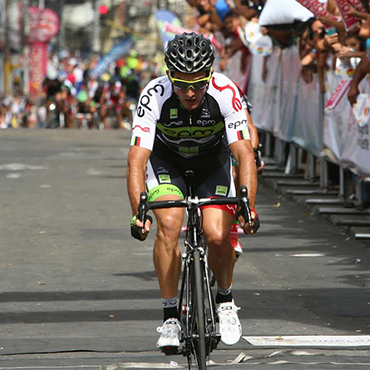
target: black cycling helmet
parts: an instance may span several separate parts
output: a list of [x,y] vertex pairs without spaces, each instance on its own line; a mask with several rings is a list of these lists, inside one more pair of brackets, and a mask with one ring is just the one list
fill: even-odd
[[210,70],[214,60],[214,48],[209,39],[205,38],[203,35],[199,35],[193,32],[191,33],[184,33],[180,35],[176,35],[174,39],[168,42],[165,52],[165,62],[170,72],[195,73],[204,70]]

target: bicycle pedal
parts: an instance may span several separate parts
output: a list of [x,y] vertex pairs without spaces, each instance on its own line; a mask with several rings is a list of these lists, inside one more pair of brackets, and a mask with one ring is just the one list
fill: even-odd
[[163,353],[167,356],[175,355],[180,354],[182,354],[178,347],[168,346],[169,347],[165,347],[161,348],[161,352]]
[[221,339],[221,334],[217,333],[216,333],[212,335],[212,350],[217,348],[218,345]]

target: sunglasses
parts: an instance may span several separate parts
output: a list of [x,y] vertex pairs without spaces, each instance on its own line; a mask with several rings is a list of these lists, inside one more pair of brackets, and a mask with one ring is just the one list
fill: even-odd
[[191,81],[184,80],[175,78],[170,75],[169,77],[175,89],[184,90],[186,91],[190,89],[196,90],[200,90],[206,88],[212,75],[211,71],[208,76],[197,80]]

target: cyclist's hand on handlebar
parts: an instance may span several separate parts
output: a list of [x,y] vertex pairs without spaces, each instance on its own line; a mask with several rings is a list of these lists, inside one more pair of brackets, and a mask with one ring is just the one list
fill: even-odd
[[250,207],[251,221],[251,226],[248,221],[248,217],[243,215],[243,212],[239,212],[237,215],[237,220],[239,221],[240,225],[244,231],[245,234],[255,234],[258,230],[260,226],[259,218],[257,213],[254,209]]
[[151,225],[153,221],[152,217],[148,215],[145,216],[145,225],[140,221],[138,215],[134,215],[132,219],[131,224],[131,234],[134,238],[138,240],[143,241],[145,240],[150,231]]

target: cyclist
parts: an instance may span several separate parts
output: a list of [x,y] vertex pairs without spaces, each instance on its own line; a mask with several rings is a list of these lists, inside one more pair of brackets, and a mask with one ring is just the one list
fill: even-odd
[[[183,177],[185,170],[192,169],[195,174],[195,181],[199,197],[215,197],[236,196],[236,191],[232,174],[230,150],[238,163],[238,176],[240,183],[248,187],[250,204],[254,208],[257,184],[256,168],[253,149],[249,136],[247,119],[237,87],[223,74],[213,72],[214,49],[209,40],[194,33],[183,33],[168,42],[165,52],[165,61],[168,68],[167,75],[155,79],[146,86],[141,94],[132,127],[132,140],[128,157],[127,184],[133,215],[130,232],[137,239],[144,240],[149,232],[152,220],[148,215],[144,225],[136,218],[140,194],[146,187],[149,201],[185,199],[186,189]],[[242,331],[232,293],[235,253],[230,242],[230,231],[236,210],[233,206],[207,206],[202,209],[203,219],[203,229],[209,250],[209,263],[218,284],[216,299],[221,339],[227,345],[235,344],[240,339]],[[184,210],[177,208],[154,210],[157,223],[157,231],[153,253],[155,269],[159,284],[163,309],[163,325],[157,329],[161,334],[156,346],[162,350],[179,346],[181,327],[178,320],[177,303],[177,293],[181,262],[178,240],[184,218]],[[238,218],[245,233],[255,233],[258,214],[252,209],[252,228],[245,222],[246,216]]]

